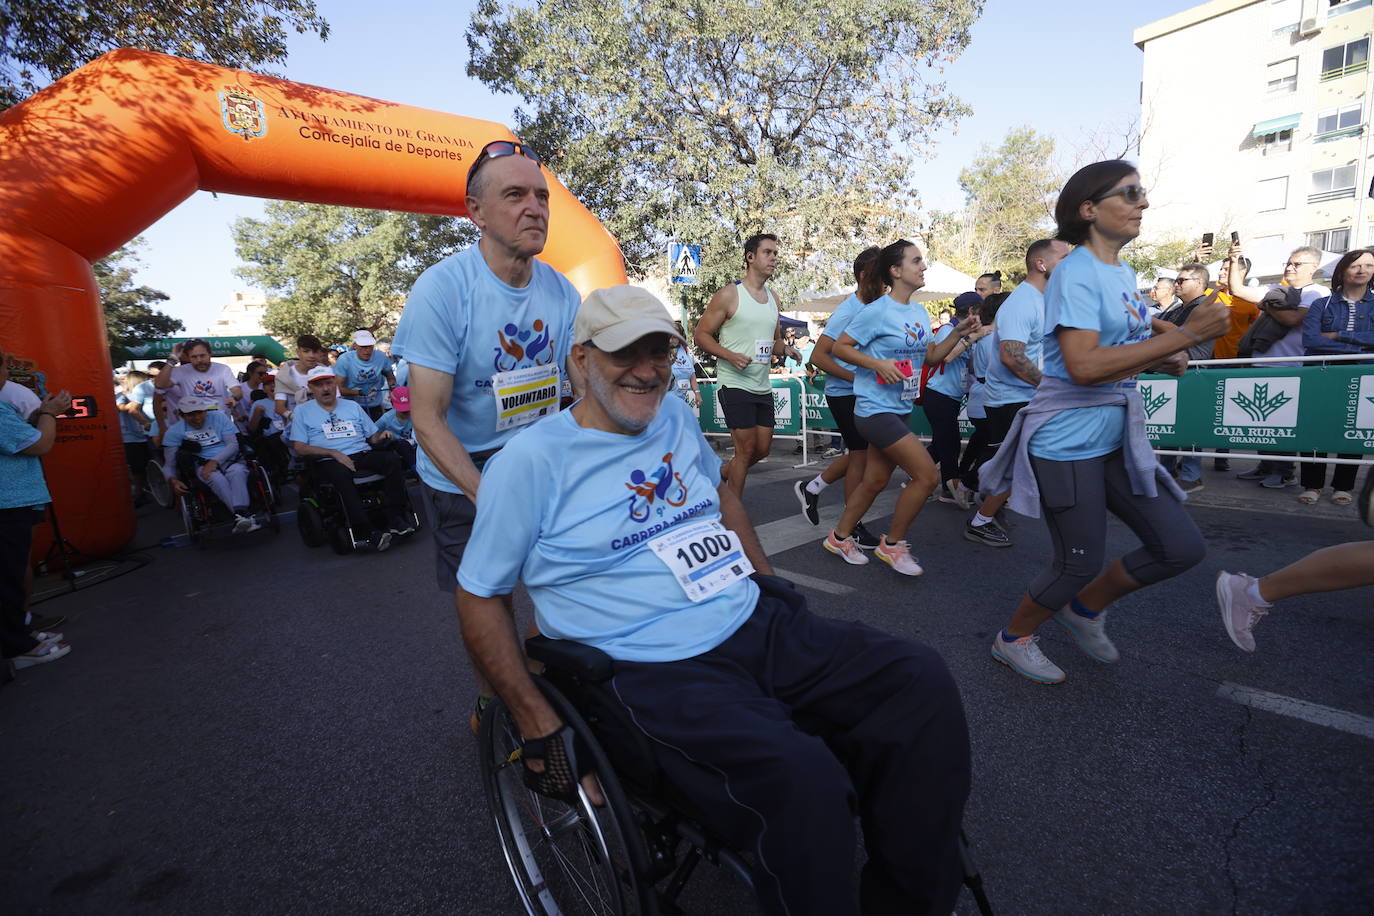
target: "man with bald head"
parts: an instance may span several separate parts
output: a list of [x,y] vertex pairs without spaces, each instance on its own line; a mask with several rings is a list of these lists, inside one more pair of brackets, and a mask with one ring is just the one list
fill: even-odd
[[565,367],[580,297],[566,277],[536,258],[546,245],[550,193],[536,153],[519,142],[500,140],[485,144],[469,168],[466,187],[469,216],[482,232],[479,243],[428,268],[413,286],[393,341],[393,354],[406,359],[413,426],[419,446],[416,467],[421,479],[437,552],[437,583],[449,597],[455,593],[457,570],[470,535],[485,461],[528,424],[558,411],[561,394],[570,393]]

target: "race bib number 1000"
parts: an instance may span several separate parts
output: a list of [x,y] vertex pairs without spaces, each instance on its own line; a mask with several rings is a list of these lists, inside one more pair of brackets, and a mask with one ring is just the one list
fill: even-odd
[[649,547],[668,568],[688,598],[694,603],[703,601],[754,572],[754,568],[743,552],[736,534],[714,521],[708,521],[676,528],[649,542]]
[[558,411],[560,392],[560,372],[556,365],[535,366],[498,373],[492,376],[492,390],[496,400],[496,430],[501,431],[529,423]]

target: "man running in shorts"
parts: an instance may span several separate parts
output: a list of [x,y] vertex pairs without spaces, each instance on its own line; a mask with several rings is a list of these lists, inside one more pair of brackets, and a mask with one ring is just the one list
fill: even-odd
[[470,537],[484,462],[528,424],[558,412],[561,394],[571,392],[564,369],[580,296],[565,276],[534,257],[544,249],[549,218],[548,189],[537,154],[521,144],[502,140],[485,145],[468,171],[466,200],[470,216],[483,233],[479,243],[428,268],[413,286],[394,339],[393,352],[407,361],[411,417],[420,449],[416,461],[436,547],[437,585],[445,594],[454,595],[457,570]]
[[[993,345],[997,358],[990,362],[985,380],[984,401],[988,422],[988,455],[994,454],[1001,445],[1016,415],[1030,400],[1040,382],[1044,327],[1044,292],[1054,268],[1071,249],[1067,243],[1052,239],[1041,239],[1029,245],[1025,257],[1027,278],[1016,287],[998,310]],[[965,539],[992,547],[1009,547],[1012,543],[1005,530],[995,519],[1010,494],[1004,492],[986,496],[965,530]]]
[[798,350],[785,344],[781,333],[778,302],[766,284],[776,270],[779,249],[777,235],[762,233],[751,236],[744,244],[745,275],[741,280],[721,288],[712,298],[694,331],[694,342],[702,350],[717,357],[718,398],[734,447],[734,456],[723,472],[736,496],[741,498],[748,469],[770,453],[774,424],[774,411],[769,370],[774,353],[800,357]]

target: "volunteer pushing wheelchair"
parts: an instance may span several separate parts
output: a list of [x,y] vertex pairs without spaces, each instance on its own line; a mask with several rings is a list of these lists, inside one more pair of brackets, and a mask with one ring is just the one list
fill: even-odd
[[[570,710],[557,709],[530,674],[503,598],[522,580],[533,600],[541,634],[591,647],[603,692],[637,733],[664,778],[721,841],[753,858],[753,889],[767,914],[949,913],[962,883],[960,823],[970,777],[967,730],[957,687],[935,651],[859,624],[814,616],[801,595],[774,576],[741,503],[720,480],[718,462],[685,402],[664,396],[671,387],[671,365],[681,339],[661,302],[640,289],[618,287],[591,293],[577,315],[570,365],[585,381],[585,398],[514,437],[485,469],[473,532],[459,571],[457,598],[466,648],[499,694],[484,716],[484,735],[500,729],[517,748],[493,765],[521,768],[534,800],[579,798],[579,777],[600,768]],[[548,894],[524,853],[507,848],[507,859],[527,904]],[[860,876],[852,873],[856,813],[861,819],[869,859]],[[527,843],[552,842],[569,830],[561,821]],[[599,789],[583,780],[583,795],[599,799]]]

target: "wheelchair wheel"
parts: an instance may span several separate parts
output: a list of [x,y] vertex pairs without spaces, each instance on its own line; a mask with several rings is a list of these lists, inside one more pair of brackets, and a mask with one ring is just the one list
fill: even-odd
[[580,789],[578,801],[571,804],[536,793],[523,783],[523,764],[509,759],[522,742],[513,717],[499,699],[491,701],[483,716],[478,739],[484,788],[508,867],[527,912],[536,916],[559,914],[597,914],[601,916],[635,916],[658,913],[654,888],[643,878],[648,866],[648,856],[631,807],[605,755],[583,719],[557,689],[539,677],[534,678],[561,719],[586,740],[606,804],[595,808]]
[[188,540],[202,550],[206,547],[204,532],[205,521],[198,495],[192,491],[181,495],[178,501],[180,511]]
[[272,485],[265,471],[259,468],[256,472],[251,484],[253,491],[257,497],[261,510],[267,516],[267,523],[275,533],[280,533],[280,522],[274,509],[274,497]]
[[171,509],[175,507],[176,500],[167,481],[161,465],[150,458],[145,468],[145,475],[147,483],[147,490],[157,505],[165,509]]
[[320,511],[313,501],[309,499],[302,499],[297,510],[297,519],[299,534],[304,544],[308,547],[318,547],[325,543],[327,536]]

